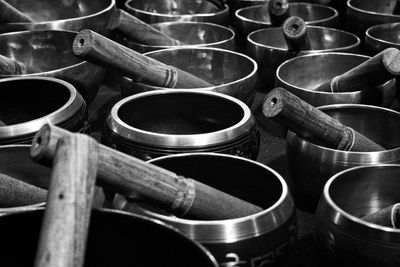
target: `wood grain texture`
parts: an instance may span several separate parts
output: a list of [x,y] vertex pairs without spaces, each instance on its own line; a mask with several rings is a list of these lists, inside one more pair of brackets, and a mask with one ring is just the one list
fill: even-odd
[[[98,176],[98,184],[123,195],[129,197],[137,197],[138,194],[155,202],[160,206],[170,211],[179,216],[185,215],[192,218],[205,219],[211,220],[235,218],[246,216],[262,211],[261,208],[218,190],[196,181],[182,177],[170,171],[125,154],[100,144],[99,145]],[[42,161],[46,157],[52,157],[55,150],[52,146],[58,142],[50,139],[56,139],[65,134],[69,135],[73,134],[56,126],[46,125],[37,134],[34,139],[31,152],[31,155],[34,160]],[[35,144],[35,140],[40,140],[41,144]]]
[[288,49],[292,51],[312,50],[311,43],[307,33],[307,26],[303,19],[299,17],[293,16],[284,21],[282,28],[283,33]]
[[271,23],[274,26],[279,26],[283,24],[288,17],[289,19],[290,13],[289,8],[289,4],[287,0],[270,0],[268,3],[268,10]]
[[400,202],[395,204],[387,207],[371,214],[365,215],[367,216],[362,217],[362,220],[379,225],[384,226],[395,228],[400,228]]
[[323,83],[313,90],[328,92],[348,92],[357,91],[368,88],[372,88],[384,83],[400,74],[400,51],[395,48],[387,48],[366,61],[346,72]]
[[21,12],[5,1],[4,0],[0,0],[0,22],[7,23],[13,23],[32,22],[32,21],[28,16]]
[[48,195],[48,201],[41,229],[39,245],[35,261],[35,266],[51,267],[83,266],[87,236],[89,224],[94,191],[94,187],[97,170],[97,142],[93,139],[85,135],[78,134],[62,137],[57,143],[54,157],[54,161]]
[[142,44],[157,46],[178,46],[183,44],[162,32],[156,29],[150,25],[144,22],[132,15],[120,9],[116,9],[111,16],[108,25],[108,29],[116,32],[122,36],[126,37],[128,40],[135,41]]
[[272,119],[282,124],[299,136],[309,141],[322,146],[334,149],[349,151],[381,151],[385,149],[353,129],[344,125],[337,120],[333,118],[294,95],[283,88],[276,88],[267,94],[263,103],[262,110],[265,117]]
[[73,44],[73,49],[74,53],[77,57],[108,69],[119,71],[124,75],[136,81],[163,87],[174,88],[199,88],[212,86],[211,84],[191,74],[172,66],[170,66],[134,51],[107,38],[90,30],[83,30],[76,35]]
[[10,58],[0,55],[0,75],[17,75],[26,74],[27,70],[25,64],[22,63]]

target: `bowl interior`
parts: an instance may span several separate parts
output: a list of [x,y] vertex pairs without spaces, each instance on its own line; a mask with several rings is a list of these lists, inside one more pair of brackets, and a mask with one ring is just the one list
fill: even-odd
[[[155,13],[169,15],[191,15],[198,14],[203,1],[195,0],[130,0],[125,4],[130,8],[148,12],[149,13]],[[205,4],[208,11],[207,13],[212,13],[220,11],[222,9],[215,5],[210,2],[206,3]]]
[[107,7],[110,6],[111,0],[98,0],[94,1],[88,0],[59,1],[45,0],[36,1],[22,0],[7,0],[7,2],[26,15],[36,22],[43,22],[48,21],[61,20],[86,16],[97,13],[103,10]]
[[369,35],[374,38],[384,41],[393,43],[398,44],[400,44],[400,24],[395,23],[397,24],[387,25],[383,25],[372,28],[369,32]]
[[243,109],[235,103],[227,99],[213,95],[199,94],[176,94],[156,94],[137,98],[126,103],[121,106],[118,111],[118,117],[124,122],[132,127],[146,131],[163,134],[179,135],[190,134],[199,134],[212,132],[225,129],[240,122],[244,115]]
[[193,74],[215,85],[225,84],[237,81],[246,77],[255,71],[255,66],[252,61],[240,54],[231,52],[225,50],[209,49],[169,49],[145,53],[150,57],[160,61],[166,64],[174,66]]
[[324,82],[338,75],[342,74],[348,70],[360,64],[368,59],[367,57],[345,54],[319,54],[317,55],[307,56],[295,58],[289,61],[287,61],[281,65],[277,74],[281,80],[293,86],[308,90],[312,90]]
[[377,166],[365,168],[360,168],[341,174],[338,178],[334,180],[329,188],[329,193],[334,203],[342,209],[353,216],[360,217],[376,212],[393,204],[400,202],[400,195],[397,193],[400,189],[400,181],[398,178],[400,174],[400,165],[396,166]]
[[372,0],[350,0],[350,5],[359,9],[366,11],[372,12],[389,14],[393,14],[393,11],[397,1],[385,0],[376,1]]
[[75,37],[76,33],[63,31],[27,31],[25,32],[21,32],[2,34],[0,36],[0,55],[12,58],[26,65],[28,74],[46,72],[60,69],[84,62],[75,56],[72,50],[72,44]]
[[[308,27],[307,32],[310,43],[313,50],[329,50],[333,49],[342,48],[354,45],[357,43],[357,38],[349,33],[328,28],[318,27]],[[269,28],[254,32],[249,37],[253,41],[261,45],[271,47],[273,48],[288,49],[286,43],[281,27],[277,28],[273,28]]]
[[47,80],[35,79],[15,79],[17,80],[0,81],[1,92],[0,95],[0,120],[7,125],[11,125],[30,121],[45,116],[57,110],[67,103],[71,96],[70,91],[62,84]]

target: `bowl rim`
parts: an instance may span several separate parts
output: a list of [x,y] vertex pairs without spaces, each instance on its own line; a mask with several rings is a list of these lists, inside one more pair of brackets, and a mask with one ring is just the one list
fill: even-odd
[[82,106],[82,105],[86,105],[82,97],[77,91],[73,85],[63,80],[57,78],[47,77],[43,77],[40,76],[36,77],[15,77],[0,79],[0,84],[4,82],[25,81],[33,80],[38,81],[44,81],[47,83],[52,83],[57,84],[68,90],[69,94],[70,94],[68,100],[60,107],[52,112],[48,114],[30,121],[0,127],[0,138],[7,138],[14,137],[20,135],[31,134],[39,130],[43,125],[47,123],[56,124],[65,121],[65,117],[71,116],[77,112]]
[[160,17],[172,18],[191,17],[197,18],[204,17],[211,17],[225,14],[225,13],[229,12],[229,7],[227,4],[223,4],[224,8],[219,11],[211,13],[206,13],[186,14],[175,14],[177,15],[171,14],[161,13],[151,12],[136,8],[130,6],[130,3],[135,1],[137,0],[127,0],[124,5],[124,9],[128,11],[132,11],[149,16]]
[[[135,142],[140,142],[144,144],[153,145],[164,147],[184,148],[193,146],[197,147],[201,147],[219,144],[226,141],[227,137],[231,140],[248,133],[256,124],[255,119],[249,107],[243,102],[231,96],[217,92],[194,89],[189,90],[185,89],[166,89],[164,90],[156,90],[135,94],[122,99],[113,106],[106,120],[106,125],[112,132],[129,140],[135,137]],[[172,134],[167,134],[152,132],[134,127],[123,121],[118,115],[119,110],[123,105],[141,98],[150,97],[154,95],[163,95],[165,94],[201,94],[229,101],[238,107],[243,111],[243,116],[240,121],[224,129],[216,131],[199,134],[184,134],[180,135]]]
[[[345,35],[355,39],[356,42],[350,45],[338,47],[327,49],[312,50],[312,49],[308,50],[304,50],[304,51],[316,53],[328,52],[338,50],[338,49],[345,50],[353,48],[359,46],[361,42],[359,37],[356,35],[347,31],[342,30],[334,28],[321,26],[312,25],[308,25],[307,28],[310,29],[318,31],[327,30],[331,32],[337,32]],[[253,40],[252,37],[257,34],[264,31],[266,32],[266,34],[270,31],[277,31],[277,29],[281,29],[281,27],[271,27],[269,28],[265,28],[254,31],[248,34],[247,38],[247,42],[256,47],[261,47],[263,48],[277,50],[282,51],[286,51],[288,52],[289,50],[284,48],[272,46],[273,45],[267,45]]]
[[354,6],[352,3],[353,0],[348,0],[347,3],[347,9],[351,11],[352,10],[354,10],[360,13],[370,14],[373,15],[378,16],[382,16],[392,18],[400,18],[400,15],[396,15],[388,13],[382,13],[371,11],[365,10],[361,8]]
[[400,29],[400,22],[394,22],[390,23],[387,23],[375,25],[368,28],[365,33],[365,38],[366,42],[369,40],[371,40],[375,42],[380,43],[391,45],[400,45],[400,43],[393,42],[389,41],[373,36],[373,32],[376,30],[384,30],[388,27],[392,25]]

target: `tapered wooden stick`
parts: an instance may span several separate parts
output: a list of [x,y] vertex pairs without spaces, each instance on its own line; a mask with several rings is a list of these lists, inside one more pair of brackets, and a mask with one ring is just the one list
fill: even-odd
[[148,45],[161,46],[175,46],[182,45],[182,43],[174,39],[162,32],[156,29],[150,25],[140,20],[134,16],[120,9],[116,9],[110,17],[108,25],[108,29],[116,32],[125,37],[129,40]]
[[365,216],[361,218],[368,222],[369,222],[383,226],[385,226],[395,228],[400,228],[400,203],[399,203],[392,205],[385,208],[381,210]]
[[83,266],[87,236],[93,198],[95,180],[96,176],[97,150],[96,141],[90,137],[79,134],[74,134],[60,139],[56,146],[55,154],[48,196],[48,201],[42,225],[38,250],[35,261],[35,266],[40,267],[68,267],[72,266],[76,267]]
[[7,23],[32,22],[32,20],[27,16],[21,12],[5,1],[4,0],[0,0],[0,22]]
[[301,137],[316,144],[330,148],[347,151],[381,151],[386,149],[353,129],[343,124],[284,89],[282,88],[274,88],[265,98],[262,108],[264,116],[273,119],[282,124]]
[[283,24],[286,19],[290,16],[288,0],[270,0],[268,4],[268,8],[271,24],[275,26],[279,26]]
[[361,64],[350,70],[325,82],[314,89],[315,91],[334,92],[351,92],[374,87],[384,83],[393,78],[400,75],[400,52],[397,48],[387,48]]
[[307,27],[305,21],[299,17],[293,16],[285,21],[282,27],[287,46],[289,50],[296,51],[307,50],[311,50],[311,44],[307,32]]
[[10,58],[0,55],[0,75],[17,75],[26,74],[27,70],[25,64],[22,63]]
[[[192,218],[212,220],[237,218],[253,214],[262,211],[262,208],[256,206],[251,204],[194,180],[185,178],[167,170],[99,144],[98,177],[99,185],[106,187],[127,197],[141,195],[145,198],[151,199],[166,209],[179,216],[186,216]],[[54,145],[60,137],[67,135],[71,135],[72,133],[55,126],[49,125],[45,125],[36,135],[32,144],[31,151],[31,155],[34,160],[38,162],[47,161],[53,157],[55,149]]]
[[158,86],[172,88],[196,88],[211,87],[213,85],[189,73],[172,66],[170,66],[134,51],[107,38],[90,30],[83,30],[76,35],[73,44],[73,50],[75,55],[85,60],[105,68],[114,69],[135,80]]

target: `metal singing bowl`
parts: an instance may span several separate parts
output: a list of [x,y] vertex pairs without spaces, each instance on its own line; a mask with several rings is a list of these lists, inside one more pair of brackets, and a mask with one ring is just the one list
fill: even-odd
[[297,189],[305,198],[309,200],[310,206],[315,206],[322,192],[323,186],[328,179],[335,174],[345,169],[361,165],[370,165],[388,163],[400,163],[400,137],[398,134],[400,130],[400,113],[390,109],[374,106],[355,104],[343,104],[341,105],[331,105],[320,107],[321,110],[339,121],[343,124],[351,127],[368,137],[372,140],[386,148],[388,150],[376,152],[351,152],[332,149],[316,145],[301,138],[289,131],[287,135],[287,149],[289,172]]
[[150,161],[152,163],[184,176],[189,177],[264,208],[261,212],[244,217],[226,220],[195,220],[188,218],[179,218],[164,212],[158,212],[153,209],[146,209],[123,197],[117,196],[114,203],[117,208],[129,211],[134,211],[162,221],[175,227],[185,234],[207,247],[216,258],[221,266],[263,266],[267,263],[276,266],[284,266],[297,239],[295,212],[294,204],[285,180],[274,170],[260,163],[239,157],[214,153],[197,153],[193,154],[183,154],[167,156]]
[[[229,28],[221,25],[203,22],[178,22],[168,22],[152,24],[152,26],[176,40],[182,42],[184,46],[209,47],[220,48],[235,51],[235,32]],[[177,47],[175,46],[167,45],[161,46],[147,45],[128,40],[123,38],[122,44],[138,52],[143,53],[168,48]]]
[[21,143],[30,144],[34,135],[44,124],[49,123],[54,124],[72,131],[87,131],[88,125],[88,111],[84,100],[72,85],[59,79],[44,77],[18,77],[16,78],[6,78],[0,80],[0,119],[6,126],[0,126],[0,145]]
[[314,91],[314,88],[326,81],[351,69],[365,61],[370,57],[363,55],[346,53],[332,52],[328,53],[313,54],[301,56],[287,60],[278,67],[276,74],[275,86],[283,87],[304,100],[314,106],[319,106],[333,104],[344,104],[348,103],[359,104],[368,104],[389,107],[391,106],[396,94],[396,83],[394,78],[386,83],[375,88],[371,88],[353,92],[337,93],[324,92]]
[[210,8],[208,13],[198,13],[198,9],[200,8],[202,1],[192,0],[129,0],[125,2],[124,9],[131,14],[143,21],[150,24],[162,22],[175,21],[183,21],[206,22],[228,26],[229,22],[229,8],[227,4],[220,7],[214,6],[210,1]]
[[315,240],[323,262],[323,266],[381,266],[386,267],[399,265],[400,237],[400,230],[363,221],[360,218],[368,214],[376,212],[400,201],[400,197],[398,193],[400,189],[400,164],[380,164],[373,166],[359,166],[341,172],[329,179],[324,188],[316,215]]
[[11,77],[50,77],[59,78],[70,83],[75,87],[89,104],[97,94],[105,72],[103,68],[97,66],[77,58],[72,51],[72,44],[77,32],[66,31],[46,30],[40,30],[38,31],[26,31],[0,34],[0,55],[12,58],[26,65],[27,69],[27,74],[19,75],[0,75],[0,78]]
[[78,31],[85,29],[90,29],[104,35],[107,35],[107,26],[108,19],[115,6],[115,0],[95,0],[97,1],[87,0],[59,1],[49,0],[37,0],[33,1],[27,0],[7,0],[7,2],[26,15],[34,21],[33,23],[8,23],[0,24],[0,32],[46,29]]
[[[300,17],[305,21],[307,25],[321,26],[334,28],[338,26],[339,21],[338,12],[334,9],[330,7],[322,5],[306,3],[291,3],[289,6],[289,11],[291,16],[296,16]],[[248,34],[259,29],[271,27],[270,17],[269,16],[268,5],[256,5],[253,6],[242,8],[236,11],[235,16],[234,25],[239,37],[245,40]]]
[[377,1],[373,0],[350,0],[347,2],[346,17],[346,28],[351,32],[356,34],[363,39],[365,35],[365,31],[370,27],[375,25],[393,22],[400,22],[400,15],[389,14],[392,5],[397,3],[395,1],[381,0]]
[[[150,267],[169,266],[184,267],[188,266],[203,267],[218,267],[215,258],[202,246],[166,224],[156,220],[120,211],[103,209],[93,209],[91,214],[84,266],[89,267],[118,266],[146,266]],[[35,256],[37,248],[44,210],[42,207],[33,211],[11,214],[0,217],[0,233],[2,240],[0,247],[2,254],[2,265],[7,266],[33,266]]]
[[365,39],[365,52],[372,56],[382,51],[387,48],[391,47],[400,48],[400,22],[396,23],[389,23],[377,25],[371,27],[367,29]]
[[358,53],[360,49],[360,40],[356,35],[343,31],[331,28],[316,26],[307,26],[307,33],[312,50],[301,51],[300,53],[293,52],[288,50],[284,36],[281,27],[275,27],[257,30],[249,34],[247,40],[247,53],[258,63],[259,69],[259,82],[261,82],[264,90],[273,88],[276,71],[280,64],[289,59],[299,55],[327,52],[341,52]]
[[[0,147],[0,172],[9,176],[38,187],[46,189],[48,185],[50,177],[50,169],[32,161],[30,157],[30,145],[5,145]],[[4,208],[0,208],[0,214],[5,213],[18,212],[32,209],[45,204],[46,203],[31,203],[31,205],[15,207]]]
[[202,90],[158,90],[137,94],[123,99],[114,105],[107,119],[103,135],[103,143],[129,154],[145,160],[166,155],[187,152],[216,152],[239,155],[250,158],[256,158],[259,150],[259,134],[255,119],[247,105],[232,97],[219,93]]
[[[160,61],[166,64],[174,66],[193,74],[205,80],[214,85],[213,87],[199,88],[203,90],[218,92],[232,96],[244,102],[250,106],[254,100],[255,94],[255,86],[257,79],[257,63],[249,57],[243,54],[228,50],[212,48],[184,47],[180,48],[174,48],[161,50],[145,53],[145,55]],[[123,96],[127,96],[141,92],[165,89],[168,88],[153,86],[138,82],[132,82],[127,78],[123,78],[121,88]],[[189,88],[179,88],[182,89],[191,89]]]

